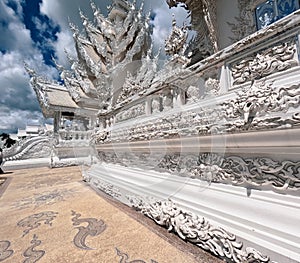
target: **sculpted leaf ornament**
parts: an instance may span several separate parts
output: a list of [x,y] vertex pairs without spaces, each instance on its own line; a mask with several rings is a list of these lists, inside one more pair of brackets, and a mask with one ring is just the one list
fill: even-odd
[[271,74],[285,70],[294,66],[298,64],[297,60],[293,58],[295,57],[296,51],[294,40],[289,40],[289,41],[278,44],[266,50],[262,51],[251,57],[243,59],[232,65],[231,69],[233,81],[233,85],[237,85],[242,84],[248,81],[252,81],[266,76]]
[[158,224],[167,228],[169,232],[175,232],[179,237],[196,245],[218,256],[228,259],[233,262],[237,263],[252,262],[270,262],[269,257],[265,256],[255,249],[250,247],[243,249],[243,243],[238,241],[235,235],[220,227],[212,225],[208,220],[193,213],[183,210],[171,200],[156,201],[151,203],[146,201],[142,197],[136,196],[127,196],[128,199],[133,207],[148,217],[154,220]]

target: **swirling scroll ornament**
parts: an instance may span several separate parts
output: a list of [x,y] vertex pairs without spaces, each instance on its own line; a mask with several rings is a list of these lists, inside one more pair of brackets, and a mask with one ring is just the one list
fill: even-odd
[[295,45],[293,41],[285,42],[266,50],[256,54],[255,56],[244,59],[236,63],[231,66],[231,70],[233,79],[233,85],[237,85],[242,84],[246,82],[261,78],[271,74],[285,70],[294,66],[299,63],[294,58],[296,51]]
[[[80,216],[81,218],[81,214],[74,211],[72,211],[72,216],[73,226],[77,226],[76,229],[78,229],[78,233],[75,236],[73,240],[75,246],[81,249],[86,250],[92,250],[92,248],[88,247],[86,244],[86,238],[89,236],[97,236],[101,234],[106,228],[106,225],[103,220],[99,219],[100,220],[93,218],[83,218],[79,219]],[[78,226],[79,225],[83,223],[88,223],[87,227],[82,226]]]
[[215,255],[236,263],[251,262],[270,262],[269,257],[262,255],[260,252],[253,248],[248,247],[243,250],[243,243],[236,240],[236,236],[233,234],[228,232],[222,228],[212,225],[208,220],[193,213],[182,210],[180,207],[171,200],[159,201],[152,203],[145,202],[142,197],[132,196],[134,197],[127,196],[133,207],[155,221],[158,224],[167,228],[169,232],[173,231],[182,239],[190,242],[206,250],[211,252]]
[[27,217],[21,220],[17,223],[17,226],[21,227],[26,228],[23,232],[23,237],[27,234],[32,230],[39,227],[41,224],[41,222],[50,226],[52,226],[52,222],[56,217],[58,213],[56,212],[51,211],[48,211],[44,212],[38,213]]
[[[129,261],[129,257],[128,254],[121,251],[117,248],[116,247],[116,251],[117,255],[121,258],[120,259],[119,263],[146,263],[146,261],[142,260],[135,260]],[[152,259],[151,258],[151,262],[149,263],[158,263],[158,262]]]
[[121,194],[120,189],[109,183],[102,181],[98,179],[93,179],[92,182],[93,186],[94,184],[96,188],[104,192],[108,195],[112,197],[113,197],[117,198],[121,196]]
[[269,189],[281,193],[286,193],[287,190],[291,194],[295,193],[295,194],[299,193],[300,183],[300,177],[299,173],[300,169],[300,162],[295,162],[286,160],[281,162],[273,160],[269,158],[243,158],[236,156],[223,157],[210,153],[206,153],[199,156],[199,161],[203,169],[214,166],[218,167],[217,171],[214,175],[212,179],[213,182],[217,182],[228,183],[239,186]]
[[41,244],[41,242],[35,234],[31,242],[32,245],[26,249],[23,255],[26,259],[22,262],[25,263],[34,263],[41,259],[44,256],[45,252],[44,250],[36,250],[35,248]]
[[2,240],[1,242],[0,240],[0,262],[5,260],[12,256],[14,252],[12,249],[9,249],[11,244],[10,241],[6,240]]

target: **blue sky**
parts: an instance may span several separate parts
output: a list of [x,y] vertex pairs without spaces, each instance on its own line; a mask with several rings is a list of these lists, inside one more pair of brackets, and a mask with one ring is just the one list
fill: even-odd
[[[88,17],[92,18],[92,11],[90,7],[90,1],[86,0],[0,0],[0,133],[16,131],[19,128],[24,128],[27,123],[43,123],[44,121],[39,105],[34,92],[29,83],[29,77],[26,73],[23,66],[24,61],[27,63],[39,73],[50,78],[58,78],[58,73],[53,64],[51,57],[55,57],[60,64],[67,66],[67,60],[65,56],[64,48],[74,54],[74,45],[71,32],[68,25],[68,18],[75,24],[80,27],[81,23],[78,10],[81,9]],[[186,18],[186,11],[182,8],[173,8],[170,10],[164,0],[145,0],[145,9],[154,12],[153,21],[154,29],[152,38],[157,46],[163,46],[164,40],[169,34],[171,26],[171,15],[173,12],[181,25]],[[106,7],[111,4],[111,0],[94,0],[97,5],[105,15]]]

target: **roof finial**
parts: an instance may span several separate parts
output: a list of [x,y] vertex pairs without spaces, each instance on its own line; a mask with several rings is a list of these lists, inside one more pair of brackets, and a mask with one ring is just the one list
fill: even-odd
[[172,26],[175,27],[176,25],[176,20],[175,15],[176,14],[172,13]]
[[35,70],[29,67],[28,63],[27,63],[24,61],[23,60],[24,67],[26,71],[29,75],[31,77],[36,77],[37,75]]
[[73,33],[73,37],[75,37],[75,38],[79,35],[79,31],[75,24],[74,24],[71,22],[69,17],[68,16],[69,26]]
[[64,69],[64,67],[62,65],[58,64],[57,60],[52,56],[51,55],[51,59],[55,65],[55,66],[57,69],[58,70],[62,72]]
[[76,59],[72,58],[68,50],[66,49],[64,49],[64,53],[65,53],[67,58],[70,65],[72,65]]

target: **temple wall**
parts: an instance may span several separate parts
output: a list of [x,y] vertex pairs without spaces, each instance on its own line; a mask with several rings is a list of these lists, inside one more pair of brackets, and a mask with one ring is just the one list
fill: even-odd
[[[115,112],[106,117],[106,127],[92,135],[92,143],[98,155],[98,163],[93,165],[90,170],[84,172],[84,177],[95,188],[140,211],[160,225],[167,227],[184,239],[230,262],[275,262],[288,263],[300,261],[299,231],[298,222],[300,216],[299,139],[300,120],[299,116],[300,94],[299,31],[300,11],[229,46],[217,53],[187,68],[172,65],[171,70],[157,73],[149,89],[137,89],[115,105]],[[224,4],[224,13],[221,17],[226,21],[226,14],[231,11]],[[224,31],[229,32],[229,28],[223,20]]]

